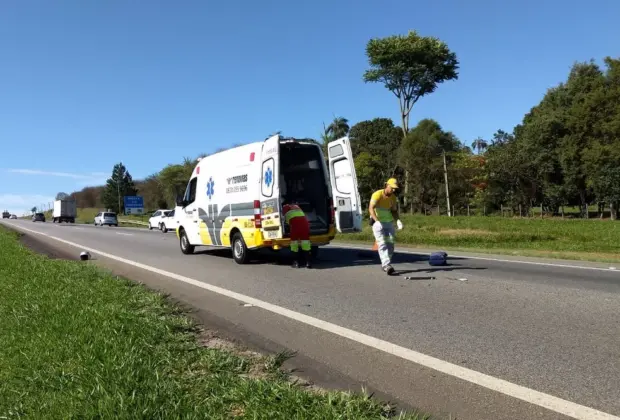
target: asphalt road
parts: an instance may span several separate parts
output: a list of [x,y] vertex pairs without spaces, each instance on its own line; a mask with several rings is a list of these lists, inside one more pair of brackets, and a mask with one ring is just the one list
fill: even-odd
[[[286,253],[264,255],[259,262],[244,266],[235,265],[228,251],[204,252],[189,256],[181,255],[175,234],[139,229],[41,223],[13,219],[2,223],[35,231],[79,245],[232,291],[412,350],[479,373],[472,381],[434,370],[430,362],[415,363],[400,357],[401,349],[390,355],[385,346],[373,348],[334,332],[320,330],[281,314],[244,306],[210,292],[168,278],[157,283],[156,275],[143,275],[165,289],[247,334],[298,351],[307,371],[337,383],[362,384],[402,403],[461,419],[570,418],[615,418],[620,415],[620,271],[578,268],[488,259],[451,258],[449,267],[429,267],[425,256],[397,252],[394,266],[401,276],[388,277],[380,270],[376,253],[337,246],[323,248],[313,271],[290,269]],[[532,395],[527,402],[511,396],[517,385],[603,412],[598,415]],[[486,375],[509,382],[500,393],[489,388]],[[609,264],[571,264],[607,268]],[[109,266],[118,266],[118,261],[109,260]],[[405,280],[404,275],[422,279]]]

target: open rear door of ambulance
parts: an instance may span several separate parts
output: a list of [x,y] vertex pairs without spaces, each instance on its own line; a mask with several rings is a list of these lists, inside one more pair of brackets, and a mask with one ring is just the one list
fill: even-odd
[[333,203],[336,215],[336,230],[341,233],[360,232],[362,229],[362,214],[361,203],[353,158],[349,138],[343,137],[328,144],[328,154],[330,181],[332,189]]
[[280,211],[280,188],[279,183],[280,179],[280,136],[277,134],[264,141],[261,156],[261,174],[260,195],[261,199],[260,203],[255,203],[255,213],[257,204],[260,204],[260,214],[255,216],[256,226],[263,229],[265,240],[279,239],[283,237],[282,221]]

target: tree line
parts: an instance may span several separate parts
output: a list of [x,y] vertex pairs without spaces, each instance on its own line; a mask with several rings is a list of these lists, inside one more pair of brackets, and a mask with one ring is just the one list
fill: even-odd
[[[329,141],[348,135],[351,141],[361,197],[366,206],[373,191],[380,189],[389,177],[397,177],[403,186],[398,198],[403,212],[428,214],[450,214],[455,211],[490,215],[505,210],[518,215],[529,215],[534,207],[540,207],[541,215],[561,215],[565,206],[578,206],[581,217],[588,218],[592,207],[601,217],[606,210],[615,220],[620,202],[620,59],[605,57],[603,69],[593,61],[574,64],[565,81],[547,91],[540,103],[534,106],[511,131],[498,130],[488,138],[460,139],[433,119],[423,119],[410,129],[409,118],[414,106],[421,97],[432,93],[444,82],[457,80],[459,64],[456,56],[442,40],[411,33],[370,40],[366,46],[369,68],[362,76],[366,83],[381,83],[397,98],[401,120],[398,125],[388,118],[379,117],[351,125],[345,117],[335,117],[323,130],[317,142],[323,144],[324,153]],[[178,164],[171,164],[143,180],[133,181],[122,164],[116,165],[106,186],[85,188],[72,194],[80,207],[106,207],[119,211],[118,191],[142,194],[148,209],[173,207],[176,196],[184,191],[198,158],[186,158]]]

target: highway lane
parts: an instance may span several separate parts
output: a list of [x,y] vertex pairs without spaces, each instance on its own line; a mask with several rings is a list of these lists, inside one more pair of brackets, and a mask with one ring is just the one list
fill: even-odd
[[435,280],[406,280],[401,277],[387,277],[380,270],[374,253],[334,247],[323,249],[315,270],[292,270],[284,257],[266,256],[261,262],[246,266],[237,266],[226,251],[188,256],[181,255],[175,235],[145,230],[9,221],[11,225],[31,229],[115,255],[212,284],[363,333],[480,372],[612,414],[620,415],[620,272],[585,270],[499,261],[456,259],[446,268],[429,267],[422,256],[398,254],[395,263],[396,270],[411,276],[436,276]]

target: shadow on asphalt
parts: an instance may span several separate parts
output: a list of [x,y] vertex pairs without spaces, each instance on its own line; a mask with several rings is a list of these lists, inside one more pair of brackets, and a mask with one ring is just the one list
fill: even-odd
[[424,268],[413,270],[396,270],[394,274],[397,275],[403,275],[415,273],[427,273],[444,272],[448,272],[456,270],[486,270],[486,267],[473,267],[457,265],[447,265],[445,266],[428,268]]
[[[380,261],[376,251],[362,251],[354,249],[338,248],[321,248],[313,262],[313,269],[331,269],[361,266],[380,266]],[[393,257],[393,264],[420,263],[427,265],[427,267],[411,270],[397,270],[395,275],[403,275],[413,273],[423,273],[444,272],[456,270],[485,270],[487,267],[474,267],[457,264],[448,264],[444,266],[428,266],[428,256],[396,252]],[[288,248],[278,251],[263,249],[255,253],[249,264],[254,265],[266,265],[287,266],[293,263],[294,257]],[[230,249],[209,249],[196,251],[194,255],[208,255],[232,260],[232,253]]]

